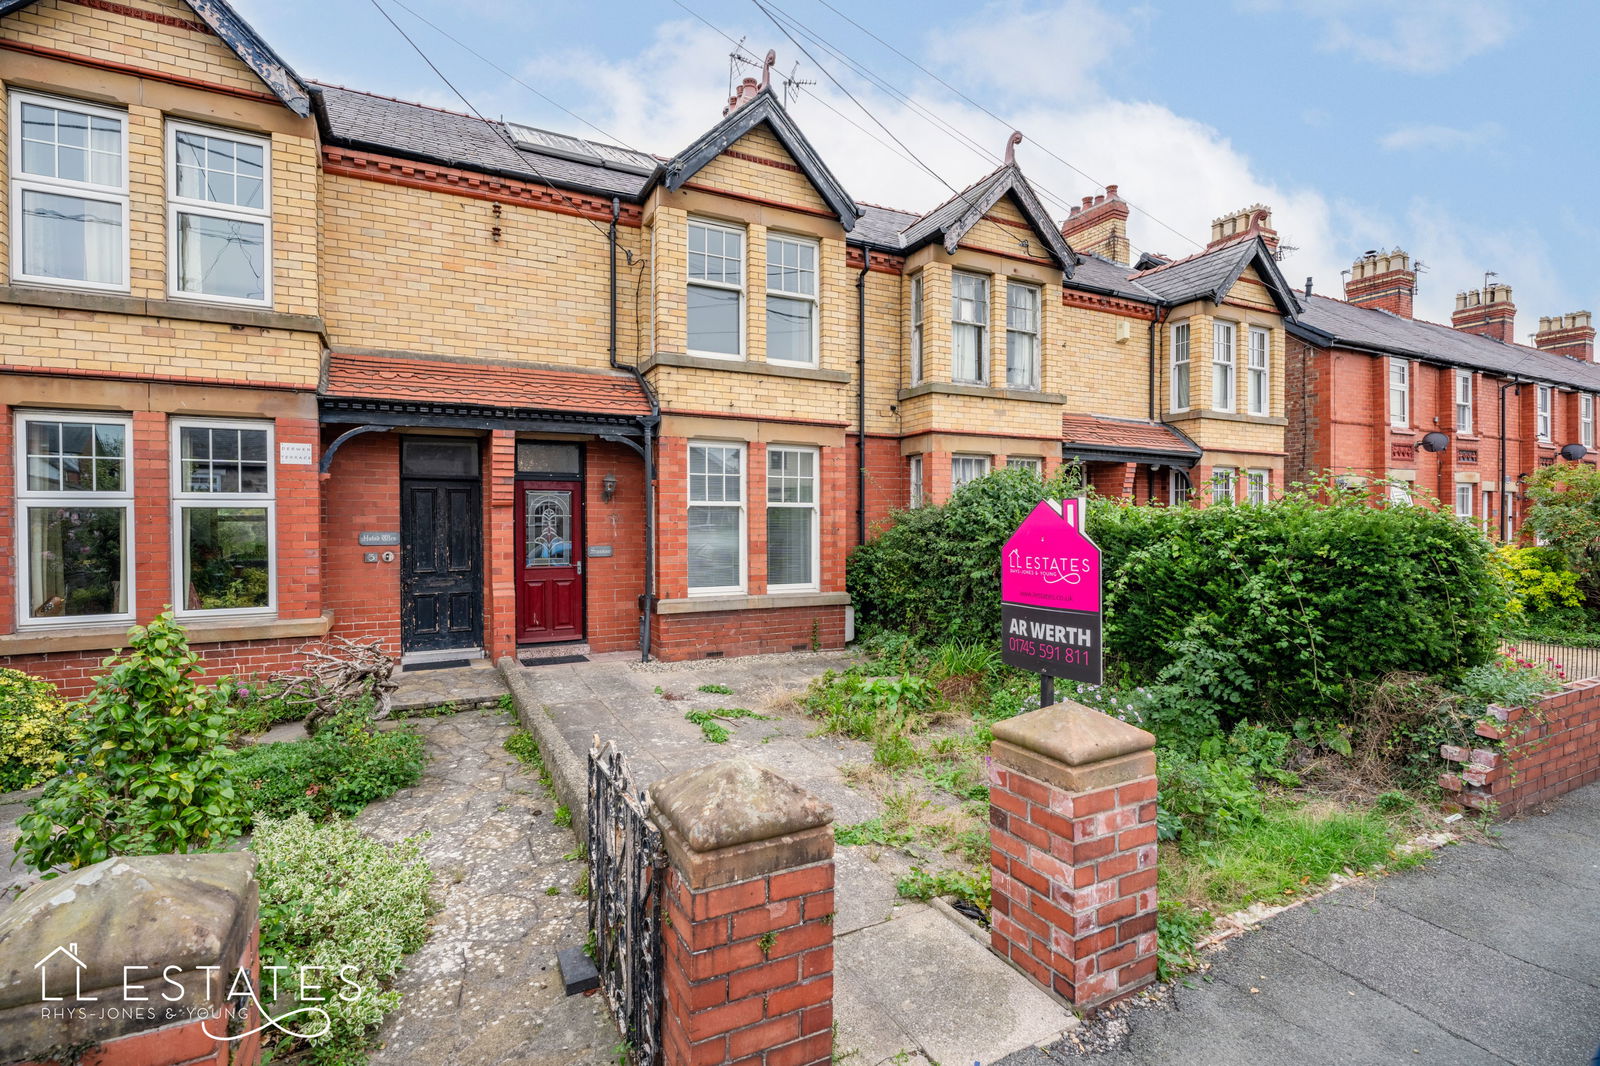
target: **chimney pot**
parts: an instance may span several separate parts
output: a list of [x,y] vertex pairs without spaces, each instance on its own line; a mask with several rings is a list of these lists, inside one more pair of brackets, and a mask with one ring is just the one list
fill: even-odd
[[1086,208],[1092,206],[1094,197],[1085,195],[1082,199],[1081,207]]
[[1351,304],[1383,310],[1406,319],[1413,318],[1413,304],[1416,287],[1416,275],[1410,268],[1410,258],[1401,248],[1386,252],[1370,249],[1353,262],[1345,289],[1345,299]]
[[1106,187],[1106,197],[1114,199],[1118,197],[1118,184],[1108,184]]

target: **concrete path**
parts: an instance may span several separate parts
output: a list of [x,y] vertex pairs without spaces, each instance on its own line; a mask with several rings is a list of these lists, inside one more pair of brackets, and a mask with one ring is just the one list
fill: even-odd
[[[931,906],[899,899],[895,882],[908,871],[912,860],[895,849],[841,846],[836,853],[835,984],[835,1062],[852,1066],[926,1066],[930,1063],[959,1066],[1052,1040],[1078,1024],[1071,1013],[1008,966],[972,935],[972,923]],[[761,763],[833,804],[837,825],[861,822],[881,813],[881,804],[867,792],[850,787],[843,767],[872,760],[868,744],[814,733],[817,724],[805,716],[792,699],[826,669],[843,670],[852,659],[838,652],[789,654],[668,664],[609,661],[514,668],[539,706],[526,710],[543,715],[575,755],[585,756],[595,735],[616,741],[629,758],[636,785],[737,754]],[[709,743],[685,712],[740,707],[772,717],[721,722],[731,734],[726,744]],[[707,684],[727,686],[731,694],[699,692]]]
[[577,847],[572,833],[553,824],[554,807],[535,778],[502,748],[514,724],[499,711],[476,711],[415,721],[414,726],[426,739],[429,760],[422,782],[368,807],[356,820],[363,830],[385,842],[429,832],[421,847],[437,875],[435,897],[442,905],[429,940],[408,962],[396,985],[403,998],[377,1035],[383,1048],[371,1057],[375,1066],[427,1063],[491,1066],[514,1063],[541,1066],[589,1066],[615,1062],[619,1034],[601,995],[565,997],[555,958],[558,948],[582,943],[587,929],[586,904],[574,892],[584,863],[563,858]]
[[[1280,1066],[1389,1066],[1398,1062],[1448,1066],[1587,1066],[1600,1043],[1600,786],[1590,786],[1556,802],[1551,813],[1510,822],[1494,846],[1470,844],[1445,849],[1426,868],[1339,890],[1320,901],[1282,913],[1215,956],[1207,978],[1180,984],[1168,1004],[1129,1013],[1129,1034],[1120,1050],[1095,1057],[1102,1066]],[[1069,1043],[1002,1059],[1003,1066],[1054,1066],[1079,1061]]]

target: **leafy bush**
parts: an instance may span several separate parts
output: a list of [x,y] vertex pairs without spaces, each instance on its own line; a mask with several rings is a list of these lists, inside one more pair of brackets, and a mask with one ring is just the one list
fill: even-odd
[[128,651],[110,659],[86,705],[80,737],[69,747],[65,772],[51,782],[19,822],[18,856],[30,868],[43,871],[62,863],[75,869],[113,856],[195,851],[224,845],[237,836],[245,820],[245,804],[235,785],[233,752],[227,748],[226,687],[208,688],[198,681],[199,657],[189,649],[183,631],[165,611],[147,626],[130,629]]
[[821,720],[823,730],[858,739],[875,740],[887,737],[903,737],[918,731],[938,698],[938,690],[925,678],[911,675],[870,677],[853,669],[842,674],[828,671],[813,681],[802,700],[809,713]]
[[304,698],[285,699],[285,682],[256,679],[233,679],[229,707],[232,729],[237,735],[247,736],[263,733],[275,725],[303,719],[313,705]]
[[239,751],[236,762],[238,786],[255,818],[279,818],[298,813],[320,820],[336,815],[353,816],[370,803],[418,782],[425,763],[423,739],[410,729],[376,730],[370,718],[370,703],[364,703],[335,717],[312,737],[305,740],[254,745]]
[[1600,470],[1587,464],[1560,463],[1538,469],[1526,477],[1525,486],[1530,505],[1526,527],[1557,551],[1578,576],[1578,588],[1591,608],[1600,607]]
[[1169,750],[1157,750],[1158,801],[1157,820],[1159,838],[1188,847],[1235,834],[1260,821],[1262,814],[1262,796],[1245,767],[1218,761],[1207,761]]
[[894,630],[934,642],[963,641],[994,645],[998,639],[1001,547],[1024,517],[1043,499],[1078,495],[1078,488],[1065,470],[1048,483],[1029,470],[1009,466],[960,487],[946,504],[895,513],[893,525],[850,555],[846,582],[863,627]]
[[1492,704],[1507,707],[1522,707],[1560,689],[1563,682],[1556,670],[1549,665],[1536,663],[1502,654],[1491,662],[1465,672],[1456,687],[1462,698],[1464,709],[1473,716],[1479,716]]
[[924,901],[948,895],[972,904],[985,914],[990,911],[992,869],[986,865],[975,872],[948,870],[930,872],[919,866],[913,866],[908,874],[897,881],[897,892],[900,897]]
[[1583,596],[1578,590],[1578,574],[1569,568],[1560,553],[1550,547],[1519,547],[1508,545],[1495,548],[1493,557],[1501,575],[1509,587],[1510,595],[1506,612],[1519,621],[1582,621]]
[[[264,975],[268,966],[280,966],[278,994],[297,997],[300,967],[322,967],[322,999],[295,1004],[323,1008],[329,1016],[329,1031],[311,1042],[311,1062],[346,1062],[361,1052],[367,1031],[399,1003],[399,993],[387,987],[406,955],[420,948],[427,936],[432,874],[414,839],[387,846],[365,836],[351,823],[338,820],[319,826],[301,812],[284,820],[260,819],[255,828],[251,849],[257,854],[261,921],[260,952]],[[280,1005],[271,1011],[278,1016],[293,1007]]]
[[0,668],[0,792],[28,789],[44,782],[56,774],[79,732],[73,713],[73,705],[59,697],[50,683],[15,670]]

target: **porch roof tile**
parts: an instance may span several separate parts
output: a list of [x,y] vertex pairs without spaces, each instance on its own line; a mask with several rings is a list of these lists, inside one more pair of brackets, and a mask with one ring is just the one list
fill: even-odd
[[637,381],[629,375],[403,357],[331,352],[323,395],[331,397],[388,400],[634,416],[649,416],[651,404]]
[[1063,414],[1062,419],[1062,439],[1070,447],[1075,446],[1133,452],[1143,452],[1198,457],[1201,453],[1199,448],[1181,432],[1170,426],[1154,422],[1081,414]]

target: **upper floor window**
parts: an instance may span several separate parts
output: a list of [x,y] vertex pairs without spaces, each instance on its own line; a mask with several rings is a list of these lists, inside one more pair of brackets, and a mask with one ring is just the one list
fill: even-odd
[[219,301],[264,304],[271,300],[271,232],[270,147],[267,139],[180,123],[168,125],[168,213],[170,290],[173,295]]
[[743,592],[745,579],[744,445],[737,444],[691,442],[688,447],[687,583],[691,594]]
[[952,379],[960,383],[987,384],[987,343],[989,292],[988,277],[955,271],[952,275]]
[[811,447],[773,445],[767,448],[767,578],[769,591],[796,591],[816,588],[819,563],[817,468],[818,449]]
[[1212,410],[1230,412],[1235,409],[1236,387],[1235,383],[1236,361],[1236,325],[1230,322],[1218,321],[1213,323],[1213,354],[1212,379],[1213,389]]
[[1595,398],[1593,394],[1583,392],[1580,396],[1580,416],[1579,423],[1580,433],[1579,442],[1587,448],[1592,448],[1594,444]]
[[924,277],[920,272],[911,279],[910,299],[911,303],[910,324],[910,373],[911,385],[922,382],[924,369]]
[[790,237],[772,236],[768,240],[767,263],[767,356],[769,361],[809,365],[815,365],[817,361],[818,283],[818,245],[814,242]]
[[951,462],[951,483],[952,491],[988,474],[990,470],[991,460],[989,456],[979,455],[954,455]]
[[1410,425],[1410,377],[1411,365],[1408,360],[1390,357],[1388,361],[1388,415],[1390,426],[1405,427]]
[[1457,370],[1454,375],[1456,432],[1465,434],[1473,431],[1473,373],[1467,370]]
[[1190,405],[1190,373],[1191,363],[1190,342],[1191,328],[1188,322],[1174,324],[1172,328],[1172,340],[1171,409],[1175,411],[1187,410]]
[[121,290],[128,288],[128,217],[126,113],[55,98],[13,92],[11,99],[11,231],[15,238],[12,269],[14,281]]
[[721,357],[738,357],[743,354],[744,234],[742,229],[691,219],[688,228],[687,348],[690,352]]
[[1536,427],[1537,439],[1542,442],[1550,442],[1553,438],[1552,413],[1553,391],[1550,386],[1540,385],[1537,390]]
[[128,460],[131,425],[126,417],[79,413],[20,413],[17,420],[20,620],[25,624],[124,620],[132,616],[132,563],[130,513],[132,494],[132,471]]
[[1247,398],[1247,409],[1250,414],[1264,416],[1268,414],[1270,401],[1269,385],[1270,331],[1264,328],[1252,327],[1249,331]]
[[1010,281],[1007,286],[1007,387],[1032,390],[1040,388],[1040,324],[1041,290],[1037,286]]
[[173,522],[178,600],[181,612],[264,611],[273,608],[273,526],[274,516],[272,428],[266,423],[199,420],[173,423]]

